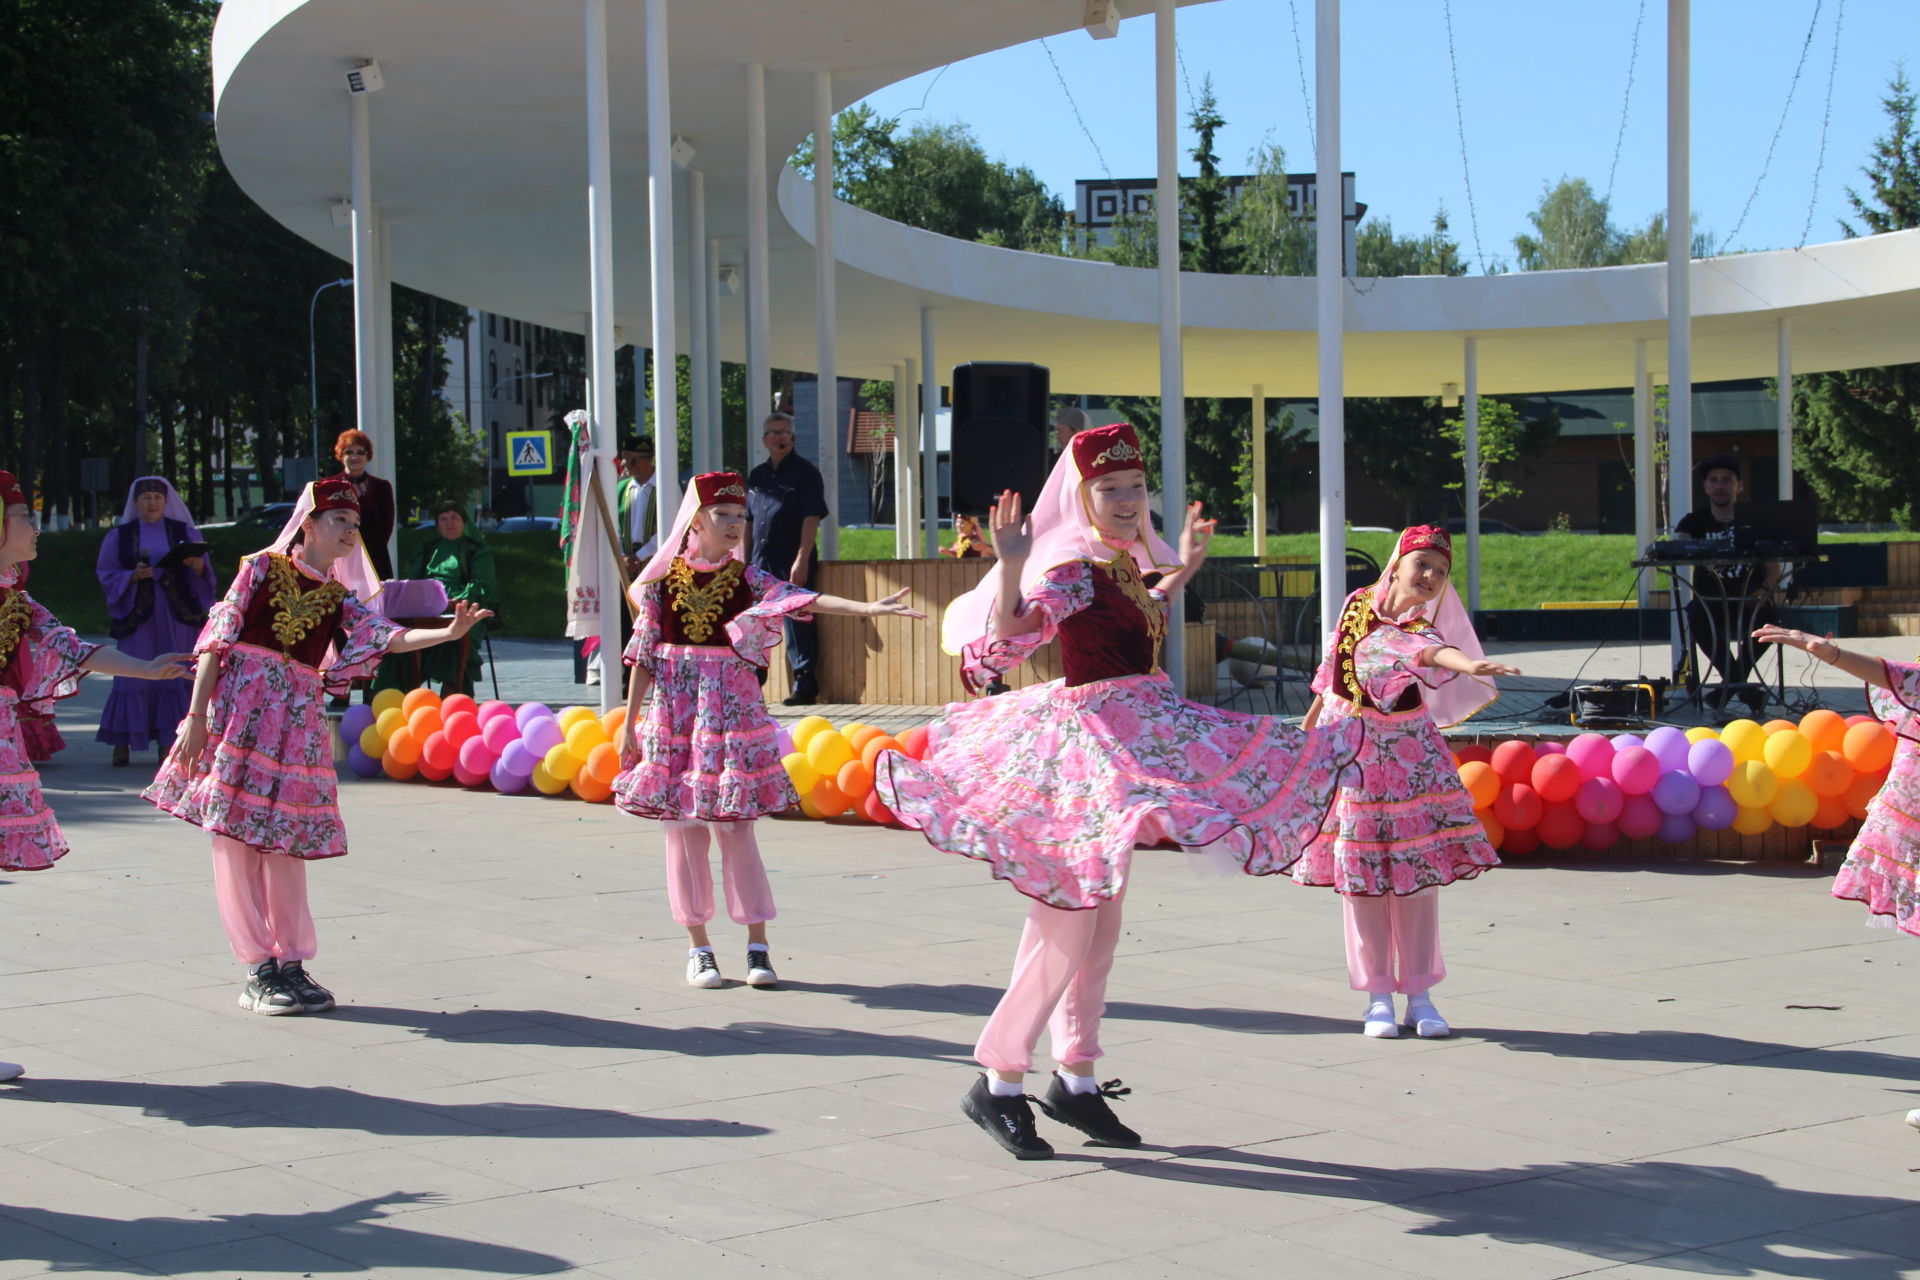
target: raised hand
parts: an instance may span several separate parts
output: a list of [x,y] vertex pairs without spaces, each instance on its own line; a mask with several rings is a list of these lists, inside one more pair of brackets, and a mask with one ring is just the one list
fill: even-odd
[[1203,563],[1218,522],[1202,516],[1203,504],[1197,501],[1187,506],[1179,547],[1179,553],[1182,564],[1196,571]]
[[159,655],[145,662],[141,677],[156,680],[190,678],[194,677],[196,659],[194,654],[188,652]]
[[1007,490],[1002,493],[989,517],[992,540],[1001,561],[1012,561],[1017,565],[1024,562],[1032,548],[1032,537],[1030,529],[1023,518],[1021,498],[1017,491]]
[[1778,644],[1801,649],[1819,658],[1819,646],[1831,643],[1822,637],[1814,636],[1797,629],[1788,629],[1775,624],[1765,624],[1753,632],[1753,639],[1760,643]]
[[448,627],[449,639],[456,639],[466,634],[481,621],[494,616],[493,612],[465,600],[454,602],[452,610],[453,614],[453,621]]
[[903,589],[897,592],[868,604],[868,612],[870,616],[888,615],[901,616],[923,620],[927,615],[904,601],[909,593],[909,589]]

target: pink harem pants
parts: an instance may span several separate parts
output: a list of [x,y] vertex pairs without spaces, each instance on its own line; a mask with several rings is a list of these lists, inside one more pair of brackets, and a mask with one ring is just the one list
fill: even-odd
[[230,837],[214,833],[212,841],[215,892],[220,915],[236,959],[251,968],[271,958],[283,961],[304,961],[314,958],[317,948],[314,924],[308,902],[305,860],[289,855],[265,852]]
[[715,910],[708,827],[719,844],[729,917],[736,923],[746,925],[768,922],[777,916],[772,892],[757,845],[753,820],[705,823],[701,821],[664,820],[669,901],[674,920],[684,927],[702,926],[712,919]]
[[1425,993],[1447,976],[1439,940],[1437,891],[1431,888],[1406,896],[1387,894],[1376,896],[1343,895],[1346,951],[1351,988],[1360,991],[1416,994]]
[[992,1071],[1029,1072],[1042,1027],[1049,1028],[1053,1057],[1063,1065],[1095,1061],[1102,1056],[1097,1034],[1105,1006],[1105,991],[1121,929],[1124,892],[1094,908],[1066,911],[1035,901],[1030,907],[1008,987],[992,1014],[976,1046],[976,1062]]

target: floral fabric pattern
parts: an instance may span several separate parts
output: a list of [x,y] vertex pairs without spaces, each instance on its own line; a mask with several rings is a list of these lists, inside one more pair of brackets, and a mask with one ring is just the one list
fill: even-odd
[[1873,712],[1898,721],[1902,729],[1887,779],[1873,801],[1833,884],[1832,895],[1837,898],[1862,902],[1875,917],[1888,917],[1891,924],[1910,936],[1920,937],[1920,806],[1920,745],[1911,734],[1916,708],[1920,708],[1920,665],[1890,661],[1885,664],[1893,689],[1890,695],[1875,689]]
[[[1322,830],[1293,869],[1295,882],[1357,896],[1405,895],[1473,876],[1500,863],[1459,779],[1450,750],[1423,706],[1383,713],[1329,692],[1318,677],[1314,688],[1323,695],[1319,725],[1362,723],[1366,728],[1356,770],[1341,787]],[[1430,686],[1458,673],[1418,665],[1422,652],[1445,641],[1431,628],[1414,633],[1389,624],[1378,626],[1355,647],[1355,666],[1362,688],[1377,707],[1394,707],[1414,683]]]
[[0,686],[0,871],[43,870],[65,855],[69,848],[41,792],[37,770],[32,766],[22,728],[21,705],[38,707],[76,692],[82,662],[99,647],[80,640],[76,633],[58,622],[44,607],[32,601],[30,620],[5,684]]
[[766,667],[771,649],[783,638],[785,620],[790,616],[804,617],[819,593],[798,586],[754,566],[748,566],[745,572],[746,582],[755,595],[755,603],[726,622],[726,631],[733,650],[741,659],[757,667]]
[[1042,625],[1034,631],[1006,639],[992,637],[991,628],[984,644],[966,646],[962,654],[963,673],[970,688],[979,689],[1015,669],[1056,638],[1062,621],[1092,604],[1096,591],[1091,563],[1077,559],[1051,568],[1024,599],[1023,611],[1040,613]]

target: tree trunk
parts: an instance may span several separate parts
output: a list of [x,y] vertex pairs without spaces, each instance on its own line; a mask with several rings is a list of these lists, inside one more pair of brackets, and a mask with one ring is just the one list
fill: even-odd
[[19,479],[22,488],[31,503],[37,490],[36,480],[42,424],[41,417],[41,341],[30,338],[26,348],[26,355],[21,368],[22,429],[19,456]]
[[57,528],[70,513],[68,404],[63,329],[56,324],[50,329],[43,395],[43,410],[50,448],[46,477],[47,499],[44,510]]

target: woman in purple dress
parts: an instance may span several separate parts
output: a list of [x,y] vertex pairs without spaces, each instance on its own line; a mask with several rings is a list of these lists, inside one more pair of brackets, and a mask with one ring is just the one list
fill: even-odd
[[[206,554],[169,557],[178,547],[203,541],[184,503],[166,478],[146,475],[133,482],[121,521],[104,539],[95,568],[106,596],[112,636],[125,654],[138,658],[191,651],[217,594],[217,582]],[[176,727],[187,710],[189,689],[182,681],[116,678],[102,713],[97,741],[113,745],[113,764],[127,766],[132,751],[154,743],[162,755],[172,746]]]

